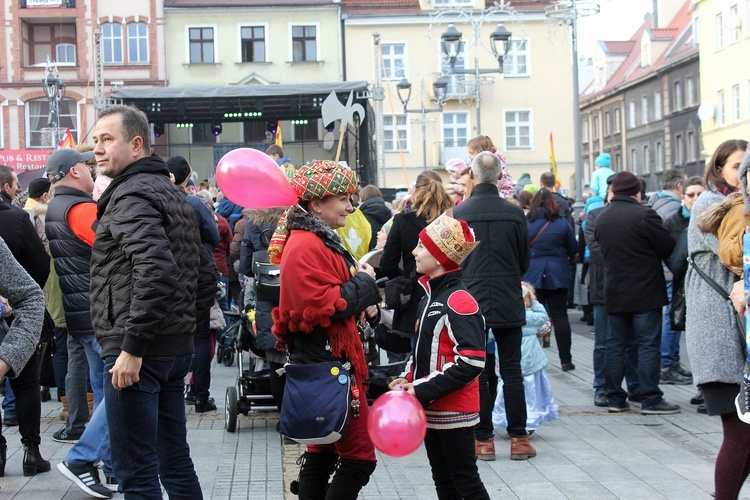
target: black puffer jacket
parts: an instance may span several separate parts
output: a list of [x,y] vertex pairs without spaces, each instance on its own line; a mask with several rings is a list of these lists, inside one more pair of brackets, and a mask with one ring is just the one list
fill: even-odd
[[464,271],[464,281],[470,293],[479,302],[488,328],[511,328],[525,325],[525,309],[520,289],[521,276],[529,269],[530,252],[526,218],[521,208],[499,197],[496,184],[481,183],[475,186],[469,199],[454,209],[454,217],[466,221],[473,230],[479,245],[462,264]]
[[605,268],[604,261],[599,244],[594,235],[595,234],[596,220],[603,211],[609,207],[606,205],[592,210],[586,216],[586,221],[584,233],[585,242],[588,247],[590,252],[589,259],[589,303],[593,305],[604,305],[604,296]]
[[196,315],[214,300],[216,277],[204,272],[208,258],[201,244],[194,213],[177,186],[170,181],[169,172],[163,160],[156,155],[136,161],[130,165],[111,183],[98,202],[99,223],[92,252],[90,297],[92,322],[97,339],[102,347],[102,357],[118,355],[123,350],[137,356],[169,356],[186,354],[194,352],[193,337],[197,330]]
[[26,211],[3,200],[0,204],[0,236],[6,243],[15,258],[41,288],[44,288],[49,273],[50,259],[39,236]]
[[89,294],[90,278],[91,247],[75,235],[67,221],[68,213],[73,206],[83,203],[95,204],[90,194],[74,188],[61,186],[55,188],[55,197],[50,201],[46,217],[45,229],[54,263],[59,279],[68,333],[74,335],[93,335],[93,328],[91,323]]
[[392,218],[393,215],[390,209],[385,205],[385,200],[381,197],[375,197],[366,200],[361,203],[358,208],[361,210],[370,224],[372,229],[372,237],[370,243],[370,251],[374,248],[377,242],[377,234],[385,223]]

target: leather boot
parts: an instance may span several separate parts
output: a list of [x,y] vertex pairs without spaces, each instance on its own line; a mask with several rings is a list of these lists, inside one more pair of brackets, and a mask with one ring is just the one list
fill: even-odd
[[34,476],[38,473],[49,472],[51,469],[50,463],[41,456],[39,449],[39,444],[24,442],[23,445],[24,450],[23,463],[23,475],[26,477]]
[[475,453],[478,459],[485,461],[493,461],[496,459],[496,455],[494,443],[494,437],[484,440],[475,440]]
[[325,500],[329,478],[333,472],[338,461],[338,455],[330,453],[323,453],[305,452],[300,459],[301,463],[301,467],[297,481],[292,483],[290,490],[294,493],[295,486],[300,500]]
[[61,420],[66,421],[68,417],[69,414],[68,409],[67,400],[66,396],[61,396],[62,409],[60,414],[59,417]]
[[89,413],[89,420],[93,414],[94,394],[90,392],[86,394],[87,400],[87,401]]
[[7,443],[4,436],[0,435],[0,477],[4,477],[6,461],[7,461]]
[[325,498],[327,500],[356,500],[361,490],[369,481],[370,477],[374,471],[377,463],[368,461],[341,458],[339,461],[339,466],[335,473],[332,481],[328,488]]
[[526,437],[511,438],[511,452],[510,456],[511,460],[525,460],[536,456],[536,451],[530,443],[529,440],[530,435],[528,433]]

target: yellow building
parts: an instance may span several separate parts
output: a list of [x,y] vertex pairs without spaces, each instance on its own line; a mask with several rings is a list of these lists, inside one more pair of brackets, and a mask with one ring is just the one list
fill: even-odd
[[[373,106],[378,114],[378,81],[382,81],[382,158],[385,166],[380,185],[389,186],[408,184],[424,169],[441,168],[450,158],[459,157],[467,161],[466,140],[480,134],[491,137],[497,148],[505,154],[511,175],[516,179],[528,172],[537,184],[541,173],[550,169],[550,133],[553,137],[563,190],[573,190],[573,122],[571,52],[568,28],[545,18],[544,8],[554,2],[534,1],[512,1],[516,13],[483,14],[493,3],[480,0],[465,2],[446,0],[421,1],[406,0],[381,6],[362,0],[349,0],[343,7],[346,74],[347,80],[367,80],[373,82]],[[461,33],[464,46],[454,65],[462,74],[448,75],[447,99],[441,112],[434,98],[433,83],[442,75],[450,73],[447,57],[441,52],[441,35],[452,22]],[[500,21],[512,34],[510,49],[504,61],[504,73],[481,73],[478,101],[475,68],[496,69],[499,65],[490,50],[490,35]],[[398,94],[397,85],[403,77],[412,84],[406,115]],[[460,8],[465,15],[443,11]]]
[[734,0],[693,0],[692,13],[698,34],[700,61],[700,107],[698,112],[702,125],[704,150],[705,156],[710,157],[718,145],[729,139],[750,139],[750,71],[748,71],[747,57],[750,52],[750,2]]

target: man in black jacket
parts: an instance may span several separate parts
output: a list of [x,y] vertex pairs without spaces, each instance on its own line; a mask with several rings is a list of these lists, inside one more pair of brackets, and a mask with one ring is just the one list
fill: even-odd
[[160,476],[170,498],[203,498],[186,437],[186,422],[183,398],[184,378],[192,362],[197,321],[195,313],[214,301],[215,286],[207,298],[197,292],[211,288],[202,282],[204,275],[201,265],[203,249],[193,211],[178,188],[171,182],[165,161],[150,153],[148,120],[142,112],[130,106],[113,106],[102,111],[94,132],[95,156],[99,170],[114,179],[98,201],[99,224],[92,252],[90,297],[92,321],[105,365],[105,400],[115,474],[125,495],[161,499]]
[[638,374],[643,414],[665,414],[678,413],[680,408],[665,401],[659,386],[662,307],[667,304],[666,286],[661,262],[669,257],[676,243],[656,212],[650,208],[641,204],[641,188],[639,179],[630,172],[623,171],[616,174],[612,183],[613,198],[609,207],[597,217],[594,236],[600,247],[606,269],[604,294],[608,325],[606,348],[606,378],[609,412],[628,411],[627,394],[621,387],[625,369],[625,352],[630,339],[635,338],[638,349]]
[[[520,286],[522,276],[528,268],[530,256],[529,243],[526,221],[522,209],[499,196],[496,183],[501,167],[499,158],[490,152],[482,152],[473,159],[471,175],[475,183],[470,198],[453,210],[455,217],[466,221],[473,230],[479,246],[463,263],[465,285],[480,304],[488,330],[492,329],[498,349],[500,373],[503,380],[508,424],[507,431],[511,437],[511,458],[520,460],[535,456],[536,452],[529,443],[526,428],[526,404],[520,365],[522,332],[521,328],[525,323],[525,309]],[[488,362],[480,378],[480,422],[476,430],[476,450],[478,458],[485,460],[495,460],[492,418],[493,402],[490,395],[488,372],[495,364]]]

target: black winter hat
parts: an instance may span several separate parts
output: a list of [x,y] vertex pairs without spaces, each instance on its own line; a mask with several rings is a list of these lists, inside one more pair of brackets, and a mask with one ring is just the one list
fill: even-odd
[[45,193],[49,192],[51,184],[51,181],[45,177],[33,179],[29,184],[28,189],[28,196],[33,199],[37,198],[41,196]]
[[630,172],[626,171],[622,171],[615,174],[612,184],[612,191],[614,195],[632,196],[641,192],[641,184],[638,178]]
[[191,172],[191,167],[185,158],[181,156],[175,156],[168,159],[166,163],[169,170],[174,176],[174,183],[178,185],[182,184],[187,179]]

